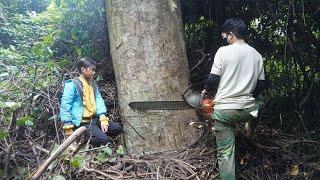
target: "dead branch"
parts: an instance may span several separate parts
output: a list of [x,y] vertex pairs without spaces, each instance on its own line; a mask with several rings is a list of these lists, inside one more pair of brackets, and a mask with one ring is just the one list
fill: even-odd
[[104,176],[105,177],[109,179],[116,180],[123,179],[119,177],[114,177],[103,172],[102,171],[91,168],[84,167],[84,171],[85,170],[89,172],[94,172]]
[[44,152],[46,154],[50,154],[50,151],[47,150],[41,147],[35,145],[35,147],[34,145],[35,149],[37,149],[42,152]]
[[32,179],[39,179],[41,175],[51,163],[53,161],[66,149],[69,145],[77,139],[85,132],[86,132],[87,128],[85,127],[81,127],[79,128],[63,142],[55,152],[41,165],[33,175],[31,178]]
[[202,56],[202,57],[198,62],[197,64],[192,67],[189,71],[190,73],[195,70],[198,66],[202,64],[206,58],[210,56],[210,54],[206,54],[201,50],[197,50],[193,52],[200,52]]
[[79,153],[82,153],[92,151],[99,150],[109,146],[109,143],[108,143],[104,146],[102,146],[90,149],[79,151]]
[[10,144],[9,144],[6,149],[5,165],[4,174],[4,179],[9,179],[8,172],[10,164],[9,161],[10,161],[10,157],[12,149],[12,145]]

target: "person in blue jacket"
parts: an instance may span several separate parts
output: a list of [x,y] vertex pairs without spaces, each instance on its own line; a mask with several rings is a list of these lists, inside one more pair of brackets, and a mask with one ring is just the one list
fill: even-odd
[[108,120],[110,119],[106,116],[107,112],[107,108],[103,99],[98,89],[98,87],[93,81],[95,73],[96,66],[95,61],[89,58],[80,58],[78,62],[78,69],[80,76],[74,79],[66,81],[64,85],[63,94],[61,100],[60,114],[60,118],[63,123],[63,128],[65,131],[65,135],[68,136],[72,133],[74,129],[80,126],[86,126],[88,130],[88,135],[90,138],[90,143],[96,145],[102,145],[107,143],[112,140],[109,136],[115,136],[120,134],[123,130],[122,126],[118,123]]

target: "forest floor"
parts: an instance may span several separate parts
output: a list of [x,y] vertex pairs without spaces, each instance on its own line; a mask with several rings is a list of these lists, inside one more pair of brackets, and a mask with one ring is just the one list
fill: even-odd
[[[70,148],[61,156],[52,163],[42,177],[74,179],[202,179],[219,179],[217,160],[216,156],[217,150],[213,133],[210,126],[204,126],[199,130],[204,134],[196,143],[189,147],[184,149],[173,151],[167,151],[148,153],[142,153],[139,155],[131,155],[127,153],[123,147],[123,142],[122,137],[116,137],[112,143],[98,148],[87,144],[82,147],[79,152],[71,158],[68,155],[74,150]],[[263,119],[253,139],[249,140],[245,138],[243,128],[237,126],[236,133],[236,174],[239,179],[320,179],[320,156],[319,151],[314,152],[314,147],[319,147],[320,142],[314,141],[307,137],[302,137],[292,133],[285,133],[279,129],[271,128],[265,125],[267,119]],[[14,178],[30,176],[42,164],[64,139],[60,122],[56,130],[53,121],[41,120],[32,128],[16,128],[14,138],[14,142],[8,142],[7,149],[0,153],[5,155],[0,158],[5,162],[1,167],[6,177]],[[109,102],[109,117],[115,121],[121,122],[119,111],[117,107],[116,86],[113,78],[108,78],[98,83],[103,97]]]
[[[106,146],[99,147],[85,146],[70,160],[67,156],[72,153],[72,149],[68,149],[62,156],[49,166],[48,171],[44,173],[44,177],[53,177],[58,175],[62,175],[68,179],[202,179],[219,179],[217,165],[216,155],[217,151],[212,133],[209,129],[198,142],[190,147],[176,151],[166,151],[150,153],[142,153],[138,155],[130,155],[124,151],[119,153],[119,147],[122,147],[122,141],[120,137],[116,137],[113,143]],[[319,164],[320,154],[300,154],[289,147],[296,143],[303,143],[312,146],[320,143],[304,139],[297,139],[292,135],[284,134],[280,130],[270,129],[260,126],[253,140],[246,139],[241,129],[237,128],[236,155],[236,172],[238,179],[309,179],[318,179],[320,174]],[[49,137],[41,136],[32,140],[33,144],[28,141],[20,141],[19,148],[14,151],[16,164],[20,164],[24,163],[30,172],[34,172],[35,168],[40,166],[43,161],[48,158],[48,154],[53,148],[54,140],[45,140]]]

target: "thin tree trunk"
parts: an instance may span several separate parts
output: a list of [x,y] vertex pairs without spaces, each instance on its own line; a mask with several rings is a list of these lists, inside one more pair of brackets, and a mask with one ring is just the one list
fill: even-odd
[[124,124],[126,145],[130,153],[138,153],[152,151],[177,149],[182,148],[195,141],[198,136],[193,128],[189,126],[189,122],[197,118],[193,110],[172,110],[134,111],[127,105],[132,101],[165,100],[181,100],[181,94],[183,90],[188,84],[189,77],[188,70],[188,66],[182,29],[182,23],[180,5],[180,1],[176,0],[159,0],[155,1],[145,0],[134,1],[130,0],[107,0],[107,17],[112,59],[117,83],[120,110],[123,124]]

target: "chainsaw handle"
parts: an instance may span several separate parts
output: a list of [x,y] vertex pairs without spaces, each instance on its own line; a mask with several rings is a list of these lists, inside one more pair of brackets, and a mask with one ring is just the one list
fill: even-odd
[[[193,108],[198,108],[198,105],[200,101],[200,92],[196,89],[201,89],[199,88],[194,88],[197,87],[201,87],[203,83],[204,82],[200,82],[193,84],[189,84],[183,91],[181,95],[184,102],[188,105]],[[190,102],[190,97],[192,97],[191,100]]]
[[201,93],[200,96],[200,97],[197,109],[201,109],[202,107],[202,103],[204,99],[205,95],[206,94]]

